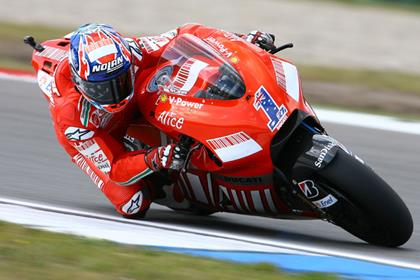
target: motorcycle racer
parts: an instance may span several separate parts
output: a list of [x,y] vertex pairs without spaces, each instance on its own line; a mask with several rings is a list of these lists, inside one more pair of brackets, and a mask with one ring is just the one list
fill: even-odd
[[[143,71],[151,71],[168,43],[178,35],[187,33],[192,34],[198,30],[211,32],[215,29],[196,24],[188,24],[158,36],[131,38],[124,38],[108,24],[85,24],[71,34],[69,56],[60,63],[54,73],[55,85],[53,104],[50,108],[56,134],[61,145],[71,157],[73,162],[89,176],[111,202],[119,213],[126,217],[144,216],[152,201],[158,202],[160,197],[169,200],[159,192],[162,186],[168,183],[160,171],[181,169],[186,157],[186,150],[182,145],[174,143],[158,147],[149,147],[127,134],[129,125],[142,119],[136,97],[136,85]],[[268,50],[274,46],[274,36],[258,31],[253,31],[242,38],[264,49]],[[172,191],[164,195],[171,196]]]

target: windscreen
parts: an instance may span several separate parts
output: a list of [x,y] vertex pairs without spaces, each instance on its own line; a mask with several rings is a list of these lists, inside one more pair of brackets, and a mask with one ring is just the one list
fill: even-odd
[[159,91],[175,94],[193,96],[198,98],[228,100],[240,98],[245,94],[245,85],[239,73],[223,58],[207,44],[200,39],[190,34],[185,34],[176,38],[174,42],[166,48],[160,59],[159,64],[160,69],[154,78],[154,83]]

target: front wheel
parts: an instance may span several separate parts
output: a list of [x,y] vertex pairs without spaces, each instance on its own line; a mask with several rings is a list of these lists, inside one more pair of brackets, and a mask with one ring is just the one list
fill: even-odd
[[409,210],[401,199],[390,186],[368,167],[343,151],[339,149],[333,161],[323,169],[318,172],[320,183],[338,199],[338,203],[326,209],[328,215],[331,222],[341,227],[347,231],[365,241],[376,245],[393,247],[400,246],[408,241],[413,231],[413,221]]

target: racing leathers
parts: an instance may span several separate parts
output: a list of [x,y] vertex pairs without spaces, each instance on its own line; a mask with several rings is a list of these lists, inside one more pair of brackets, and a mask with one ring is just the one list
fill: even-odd
[[[132,65],[135,75],[134,96],[128,105],[122,111],[111,114],[96,108],[78,92],[71,78],[70,67],[67,59],[62,60],[54,74],[57,93],[54,97],[54,106],[50,106],[51,113],[57,137],[59,141],[76,165],[86,173],[123,216],[142,215],[146,212],[150,205],[151,201],[156,199],[156,180],[153,180],[153,174],[166,166],[160,162],[155,162],[151,156],[146,156],[147,148],[126,133],[132,123],[140,123],[144,121],[138,108],[143,105],[137,101],[138,88],[141,82],[139,78],[144,71],[154,71],[157,62],[168,43],[180,34],[193,34],[198,31],[212,33],[215,29],[195,24],[188,24],[177,29],[157,36],[134,38],[128,38],[132,57]],[[166,151],[164,146],[160,150],[156,149],[153,155],[155,157]]]

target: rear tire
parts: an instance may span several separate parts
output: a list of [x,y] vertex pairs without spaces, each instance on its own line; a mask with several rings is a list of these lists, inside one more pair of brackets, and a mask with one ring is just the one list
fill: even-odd
[[341,227],[350,233],[369,243],[382,246],[396,247],[402,245],[408,241],[413,231],[413,221],[410,212],[404,203],[394,190],[371,169],[340,149],[331,163],[318,173],[326,187],[339,201],[334,205],[325,209],[329,215],[333,223]]

